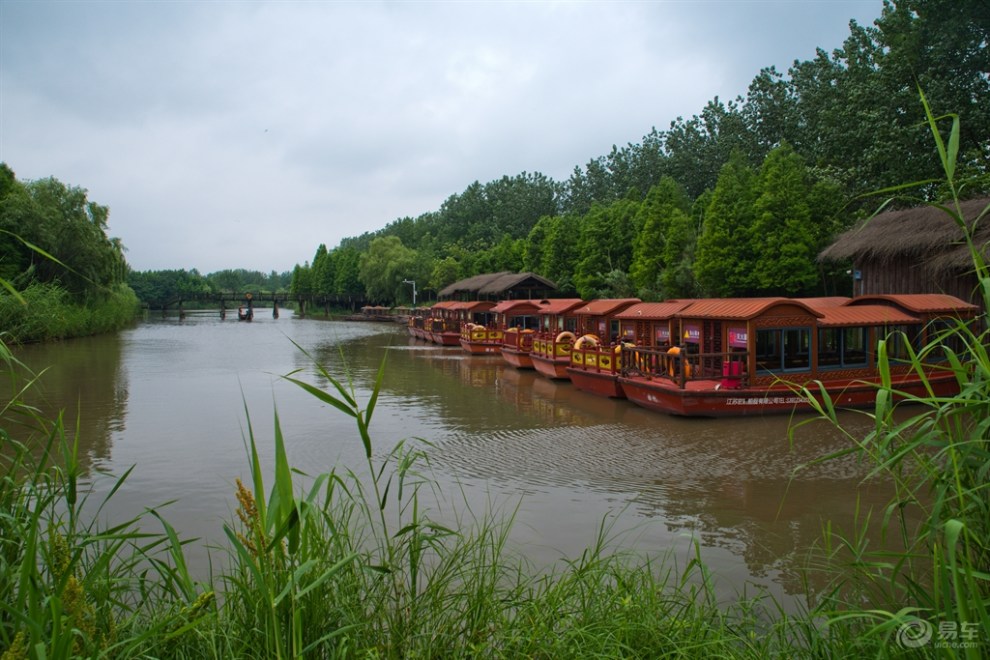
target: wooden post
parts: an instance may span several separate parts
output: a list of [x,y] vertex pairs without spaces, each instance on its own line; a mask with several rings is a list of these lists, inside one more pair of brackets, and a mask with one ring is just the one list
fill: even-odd
[[273,316],[274,320],[279,318],[278,300],[273,298]]

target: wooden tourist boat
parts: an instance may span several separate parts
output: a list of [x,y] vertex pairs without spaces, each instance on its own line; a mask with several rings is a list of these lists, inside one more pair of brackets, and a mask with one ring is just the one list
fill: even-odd
[[407,322],[407,329],[410,335],[415,338],[426,341],[431,341],[431,338],[425,327],[426,320],[430,317],[430,308],[413,308]]
[[671,347],[629,347],[622,349],[623,370],[618,379],[628,400],[646,408],[676,415],[713,417],[781,413],[812,409],[811,404],[798,394],[798,388],[807,387],[812,393],[824,389],[837,407],[848,408],[874,406],[877,386],[881,381],[876,355],[878,342],[886,338],[892,386],[904,395],[950,395],[960,387],[954,375],[933,354],[923,368],[924,379],[910,367],[908,341],[915,351],[949,323],[973,319],[978,308],[951,296],[938,294],[867,295],[852,299],[800,299],[772,298],[696,300],[675,314]]
[[430,341],[440,346],[458,346],[460,337],[460,325],[459,314],[460,306],[466,304],[456,301],[442,301],[435,304],[431,309],[431,317],[425,322],[425,328],[429,336]]
[[500,352],[502,340],[502,331],[496,327],[492,310],[497,303],[490,301],[476,301],[464,304],[458,309],[460,321],[460,328],[459,343],[464,350],[472,354],[496,354]]
[[540,312],[540,325],[533,342],[533,347],[530,353],[530,359],[533,366],[542,375],[552,379],[564,378],[566,374],[565,370],[569,362],[570,351],[577,331],[577,317],[574,310],[586,304],[580,298],[546,300]]
[[675,320],[675,315],[693,302],[692,300],[671,300],[663,302],[644,302],[635,304],[614,316],[619,323],[619,343],[615,345],[603,345],[591,334],[590,339],[576,344],[571,353],[571,364],[566,368],[570,379],[576,388],[593,394],[614,398],[625,398],[625,393],[619,379],[622,369],[622,347],[639,346],[653,348],[661,347],[665,350],[670,347],[671,327]]
[[[578,338],[590,334],[598,344],[609,346],[618,342],[619,327],[615,315],[634,304],[641,302],[638,298],[626,299],[601,299],[582,304],[572,309],[570,313],[575,317],[575,331],[560,331],[553,339],[549,346],[544,345],[543,349],[538,352],[534,350],[532,357],[534,367],[541,375],[553,379],[570,379],[568,368],[571,364],[571,348]],[[614,342],[608,338],[614,338]]]
[[511,365],[518,369],[533,369],[531,355],[535,334],[538,327],[541,308],[548,301],[518,300],[508,300],[501,302],[491,310],[496,316],[496,325],[503,329],[503,336],[501,350],[502,357]]

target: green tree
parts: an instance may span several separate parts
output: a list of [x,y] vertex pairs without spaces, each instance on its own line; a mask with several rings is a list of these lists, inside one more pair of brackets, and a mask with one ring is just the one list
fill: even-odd
[[760,293],[768,295],[798,296],[812,293],[818,280],[815,260],[819,246],[816,240],[818,232],[812,223],[812,215],[808,205],[811,188],[803,160],[786,143],[770,153],[762,166],[759,177],[759,195],[754,202],[753,234],[756,259],[753,269],[753,283]]
[[338,296],[352,298],[365,298],[365,293],[364,287],[360,279],[360,262],[361,254],[357,248],[341,246],[334,251],[336,264],[334,284],[334,291]]
[[403,297],[401,289],[403,280],[409,278],[415,268],[415,252],[404,246],[399,238],[394,236],[378,237],[372,241],[368,251],[360,257],[359,278],[369,299],[378,302],[392,302]]
[[[672,222],[679,219],[674,215],[677,213],[686,218],[690,203],[682,187],[670,177],[664,176],[659,183],[651,188],[638,210],[637,226],[641,227],[634,240],[632,258],[630,269],[630,279],[641,296],[645,298],[655,297],[659,293],[661,274],[668,266],[666,247]],[[680,262],[680,254],[670,255]]]
[[755,247],[752,242],[752,234],[754,218],[754,204],[757,194],[757,176],[747,164],[741,153],[736,152],[722,169],[705,214],[703,226],[697,242],[695,273],[699,284],[706,295],[718,297],[728,297],[750,294],[754,289],[753,271],[756,261]]

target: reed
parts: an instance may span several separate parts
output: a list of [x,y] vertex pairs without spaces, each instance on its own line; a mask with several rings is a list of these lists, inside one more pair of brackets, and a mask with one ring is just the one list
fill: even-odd
[[[877,389],[876,406],[868,412],[873,428],[864,438],[848,432],[849,448],[822,460],[853,453],[872,467],[871,475],[891,480],[895,492],[883,512],[862,512],[863,525],[849,531],[826,528],[821,549],[823,564],[833,575],[831,591],[817,609],[833,629],[842,629],[857,640],[862,651],[883,656],[909,650],[973,658],[986,657],[990,643],[990,408],[990,333],[985,316],[976,323],[958,322],[940,332],[930,344],[910,354],[911,368],[924,379],[924,364],[940,358],[959,382],[959,393],[950,397],[910,396],[891,387],[886,341],[879,344],[878,364],[885,377]],[[959,117],[934,118],[923,92],[919,91],[943,169],[950,201],[936,205],[956,222],[969,249],[984,309],[990,309],[990,278],[982,246],[974,244],[972,230],[959,208],[959,193],[954,176],[959,137]],[[875,515],[885,541],[894,541],[895,551],[876,543],[867,520]],[[841,429],[833,406],[827,397],[818,409],[819,414]],[[884,190],[883,194],[902,195],[922,182]],[[939,124],[949,121],[948,140],[943,139]],[[984,210],[977,222],[986,221],[990,208]]]

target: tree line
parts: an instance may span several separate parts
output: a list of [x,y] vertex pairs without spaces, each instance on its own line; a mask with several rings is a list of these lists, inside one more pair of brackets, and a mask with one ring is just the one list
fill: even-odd
[[[939,180],[938,159],[933,157],[917,89],[923,89],[936,114],[957,113],[962,116],[958,178],[972,194],[990,189],[990,6],[981,0],[888,0],[872,27],[850,22],[850,33],[841,47],[830,52],[820,49],[812,60],[794,62],[785,75],[771,67],[758,72],[744,95],[725,103],[716,96],[694,117],[674,119],[666,130],[652,129],[642,140],[593,159],[559,182],[539,173],[523,173],[482,184],[477,181],[447,199],[436,211],[394,220],[380,230],[345,239],[333,250],[319,244],[312,261],[294,268],[291,288],[295,292],[357,297],[388,304],[411,300],[411,287],[403,280],[416,280],[419,290],[434,294],[453,281],[480,273],[506,270],[535,272],[557,282],[562,292],[588,298],[631,294],[650,299],[684,296],[797,295],[844,293],[850,286],[842,268],[818,265],[816,256],[837,234],[877,204],[859,196],[908,181]],[[935,182],[922,192],[929,200],[942,194]]]
[[188,270],[179,269],[132,271],[128,274],[127,282],[144,304],[163,304],[192,299],[199,294],[234,293],[285,292],[289,290],[292,279],[291,271],[282,272],[272,271],[268,273],[244,269],[226,269],[203,275],[196,268]]

